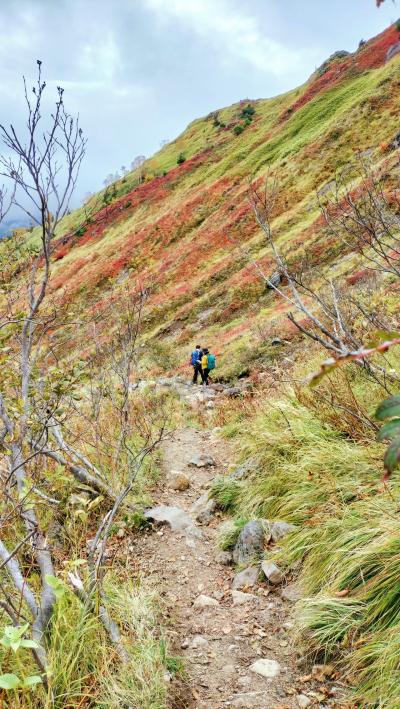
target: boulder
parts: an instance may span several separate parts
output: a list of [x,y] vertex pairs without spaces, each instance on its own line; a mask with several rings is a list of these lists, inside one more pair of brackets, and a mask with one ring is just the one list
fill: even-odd
[[280,276],[279,272],[273,272],[268,278],[267,284],[267,288],[272,290],[280,285],[282,279],[281,278],[281,274]]
[[270,537],[273,542],[277,542],[288,534],[296,529],[295,525],[288,523],[284,521],[275,521],[269,524]]
[[271,341],[271,345],[276,346],[283,344],[283,341],[278,337],[274,337]]
[[279,568],[274,562],[270,561],[262,561],[261,568],[267,579],[273,585],[281,583],[284,579],[284,575]]
[[393,57],[399,53],[400,53],[400,42],[398,42],[392,45],[391,45],[387,51],[386,57],[386,61],[390,61]]
[[209,455],[200,453],[193,456],[193,457],[189,462],[189,466],[198,467],[198,468],[215,466],[215,460]]
[[250,667],[251,671],[264,677],[268,679],[274,678],[280,674],[281,668],[280,664],[276,661],[272,659],[265,658],[261,658],[253,663]]
[[261,557],[264,547],[264,540],[265,532],[262,523],[258,520],[254,520],[247,523],[243,528],[239,536],[233,552],[233,559],[235,563],[242,565]]
[[187,490],[190,486],[190,481],[188,477],[184,473],[176,471],[171,471],[168,477],[167,482],[169,487],[174,490],[179,491],[183,491]]
[[302,694],[296,696],[296,700],[299,708],[302,709],[306,709],[312,704],[312,700],[306,695]]
[[233,580],[232,587],[235,590],[239,590],[243,588],[252,587],[257,585],[260,572],[259,566],[250,566],[240,572],[236,574]]

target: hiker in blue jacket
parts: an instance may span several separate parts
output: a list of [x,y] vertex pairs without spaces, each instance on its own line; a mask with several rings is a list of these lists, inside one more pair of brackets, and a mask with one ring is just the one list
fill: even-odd
[[201,362],[203,355],[203,351],[200,345],[196,345],[195,349],[192,353],[190,362],[193,367],[193,384],[197,384],[199,373],[202,380],[203,380]]

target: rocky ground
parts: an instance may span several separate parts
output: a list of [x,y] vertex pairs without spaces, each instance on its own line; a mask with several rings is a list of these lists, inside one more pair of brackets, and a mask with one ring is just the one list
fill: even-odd
[[[226,473],[231,458],[228,443],[219,438],[217,432],[189,427],[178,430],[163,445],[163,474],[155,505],[147,514],[153,525],[136,541],[140,572],[154,579],[161,589],[171,613],[171,634],[174,653],[183,658],[188,679],[175,702],[176,708],[207,709],[235,709],[345,706],[338,698],[341,692],[338,682],[327,676],[331,671],[329,667],[321,666],[306,669],[293,644],[291,614],[297,591],[280,576],[280,570],[251,565],[249,560],[263,543],[257,523],[243,534],[235,552],[235,559],[241,569],[247,569],[243,575],[234,570],[230,553],[219,551],[217,540],[223,517],[208,499],[208,491],[214,477]],[[181,395],[192,405],[203,393],[198,389],[182,387]],[[286,531],[279,528],[269,530],[268,535],[278,535]],[[214,395],[209,394],[204,401],[212,400]]]

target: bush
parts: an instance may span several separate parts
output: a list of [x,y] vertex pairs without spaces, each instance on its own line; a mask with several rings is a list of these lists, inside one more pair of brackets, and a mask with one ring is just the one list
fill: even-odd
[[234,127],[233,131],[237,136],[241,134],[243,132],[244,128],[243,124],[238,124]]
[[250,104],[249,104],[244,108],[243,108],[240,114],[240,117],[243,118],[249,119],[251,121],[255,113],[255,111],[254,107]]
[[181,153],[178,155],[177,162],[178,166],[179,165],[183,164],[186,160],[185,154]]

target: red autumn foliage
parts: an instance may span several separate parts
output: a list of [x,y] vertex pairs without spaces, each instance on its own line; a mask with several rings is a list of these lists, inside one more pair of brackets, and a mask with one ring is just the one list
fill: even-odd
[[348,276],[347,275],[346,281],[348,285],[355,285],[361,282],[363,282],[369,279],[371,275],[371,270],[369,269],[363,269],[353,273]]
[[321,75],[311,80],[302,96],[296,101],[281,115],[280,120],[283,121],[288,119],[296,111],[318,95],[326,91],[347,78],[355,72],[361,72],[372,69],[377,68],[385,63],[388,50],[392,46],[398,42],[400,38],[396,25],[392,25],[382,33],[365,44],[356,52],[348,56],[343,59],[334,61],[331,67]]

